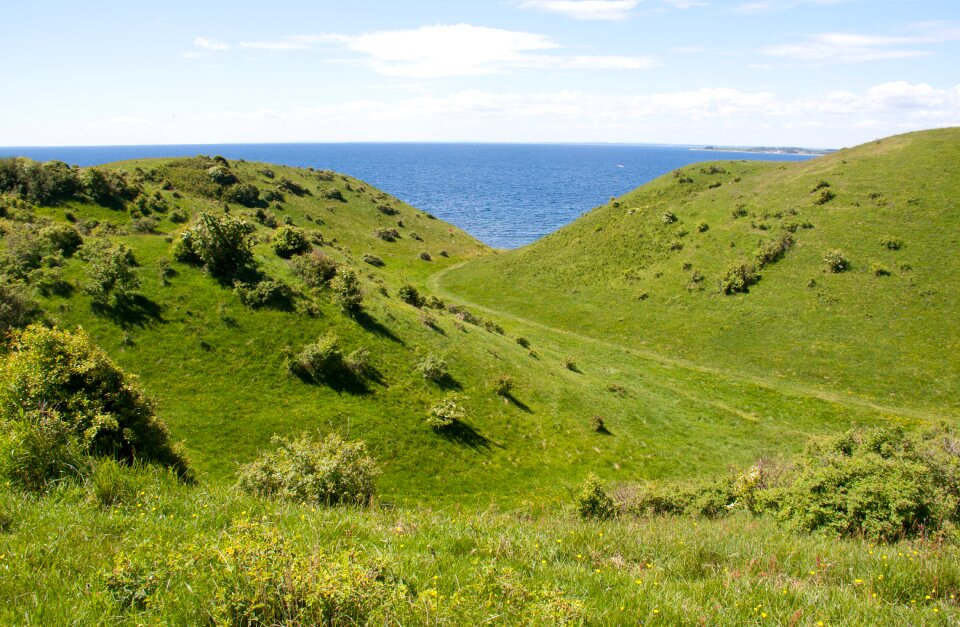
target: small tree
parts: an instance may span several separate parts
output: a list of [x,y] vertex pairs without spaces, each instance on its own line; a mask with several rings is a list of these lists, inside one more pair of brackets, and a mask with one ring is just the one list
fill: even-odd
[[436,383],[442,383],[449,375],[447,362],[443,359],[434,355],[428,355],[417,365],[416,370],[427,380]]
[[362,301],[363,297],[358,277],[354,271],[348,269],[339,272],[331,282],[331,288],[334,294],[334,300],[338,307],[345,313],[349,315],[358,315],[362,310]]
[[87,271],[88,281],[83,287],[86,292],[92,296],[95,302],[106,303],[111,295],[117,300],[121,300],[140,287],[140,280],[135,268],[137,264],[132,252],[122,244],[113,245],[101,239],[83,247],[82,255],[88,262]]
[[442,430],[452,425],[457,422],[462,422],[466,416],[466,411],[462,405],[462,396],[452,393],[444,396],[443,398],[430,408],[426,422],[430,426],[436,430]]
[[576,499],[576,507],[578,515],[584,519],[594,519],[603,520],[608,519],[616,515],[617,506],[612,497],[606,492],[604,483],[592,473],[586,479]]
[[286,259],[310,250],[310,244],[303,230],[292,226],[284,226],[277,229],[273,236],[272,248],[277,255]]
[[201,213],[195,226],[184,232],[175,252],[175,257],[180,261],[198,263],[204,266],[214,276],[225,278],[235,276],[253,262],[252,243],[250,237],[255,230],[253,226],[245,221],[226,216],[222,217],[208,213]]

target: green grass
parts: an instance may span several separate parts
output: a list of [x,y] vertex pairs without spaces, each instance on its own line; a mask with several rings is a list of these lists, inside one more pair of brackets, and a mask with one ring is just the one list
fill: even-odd
[[[83,328],[126,371],[137,375],[176,439],[184,440],[201,485],[183,487],[153,472],[136,471],[118,506],[103,507],[91,486],[67,485],[46,496],[27,496],[0,485],[0,596],[0,622],[17,624],[203,622],[214,617],[216,599],[229,591],[218,554],[270,551],[270,538],[243,535],[244,520],[266,534],[282,535],[290,551],[277,567],[356,551],[360,564],[381,560],[406,588],[367,587],[373,622],[413,624],[548,623],[552,622],[702,624],[949,624],[956,621],[960,577],[954,536],[886,546],[781,531],[772,520],[736,514],[719,522],[678,518],[581,522],[568,511],[572,492],[590,472],[615,483],[726,475],[762,459],[798,453],[813,435],[842,433],[853,424],[918,426],[958,416],[957,246],[958,130],[900,136],[801,164],[722,163],[723,174],[699,165],[657,180],[524,249],[495,253],[461,231],[349,177],[256,163],[231,163],[238,177],[266,190],[285,177],[311,192],[267,209],[324,240],[315,248],[361,275],[366,315],[358,320],[340,313],[325,289],[313,294],[270,249],[270,227],[257,225],[256,270],[299,291],[291,310],[246,308],[231,289],[195,267],[172,262],[173,241],[187,225],[170,221],[173,210],[223,212],[196,161],[175,159],[127,162],[109,167],[143,174],[146,193],[158,192],[171,205],[152,234],[131,234],[129,212],[76,201],[57,207],[18,207],[0,222],[6,233],[22,227],[23,219],[100,221],[92,235],[127,244],[135,253],[143,286],[126,306],[96,308],[82,289],[88,263],[75,256],[61,268],[73,291],[37,297],[48,323]],[[270,437],[306,431],[364,438],[383,469],[375,508],[322,510],[242,496],[233,491],[237,468],[271,446]],[[377,374],[356,390],[306,383],[286,370],[284,355],[332,331],[345,352],[367,347]],[[721,295],[716,280],[732,260],[747,258],[793,221],[796,242],[746,294]],[[164,582],[143,607],[122,610],[107,586],[117,566],[145,568]],[[466,397],[464,425],[444,436],[425,424],[428,409],[452,389]],[[447,310],[413,308],[395,295],[407,283],[502,328],[484,329]],[[425,380],[415,366],[430,354],[450,364],[447,388]],[[832,249],[841,249],[854,264],[848,273],[828,273],[821,258]],[[517,384],[505,398],[494,391],[501,374]],[[377,228],[397,228],[401,238],[389,243],[374,235]],[[837,197],[816,205],[821,179]],[[229,212],[252,220],[253,210],[231,203]],[[591,417],[602,416],[609,433],[594,433]],[[362,262],[368,252],[384,260],[383,268]],[[904,240],[898,251],[884,244],[892,237]],[[335,187],[346,203],[323,196]],[[875,262],[892,271],[877,277]]]
[[[954,319],[960,303],[960,258],[956,236],[960,215],[956,190],[960,184],[960,129],[943,129],[894,137],[801,163],[729,162],[691,166],[645,185],[533,244],[451,270],[439,283],[446,291],[488,307],[546,325],[731,373],[789,383],[839,397],[852,396],[882,407],[913,409],[953,419],[960,415],[960,333]],[[790,224],[796,243],[781,260],[761,268],[762,279],[745,294],[725,296],[716,288],[719,277],[730,262],[753,259],[758,246],[773,239]],[[849,272],[827,273],[823,256],[834,248],[843,251],[853,264]],[[904,240],[897,251],[881,243],[890,237]],[[878,277],[871,265],[883,264],[892,274]],[[816,204],[823,190],[836,194],[832,201]],[[672,212],[679,221],[667,224],[665,213]],[[830,186],[814,191],[822,180]]]
[[[960,560],[956,546],[930,540],[884,545],[783,532],[767,519],[738,515],[717,522],[678,517],[582,523],[566,512],[429,509],[318,509],[241,496],[219,487],[180,487],[161,474],[134,471],[135,492],[117,505],[99,505],[90,487],[68,485],[41,499],[0,492],[8,523],[0,538],[0,595],[10,601],[0,607],[3,624],[207,623],[223,595],[251,595],[257,581],[276,581],[296,559],[349,554],[356,564],[375,563],[389,575],[387,601],[375,597],[375,584],[343,580],[337,585],[373,597],[366,620],[382,624],[479,624],[488,619],[502,624],[528,624],[532,611],[543,613],[537,623],[559,624],[564,617],[574,624],[819,624],[954,624],[959,620]],[[148,592],[143,605],[126,608],[116,600],[118,572],[128,593],[139,586]],[[259,569],[243,570],[262,555],[271,556]],[[277,539],[282,539],[282,552],[266,553]],[[542,619],[549,607],[557,613]]]
[[[311,191],[311,195],[287,195],[283,208],[270,210],[312,233],[318,230],[327,244],[316,248],[362,275],[367,317],[359,322],[341,314],[323,292],[314,299],[267,243],[271,230],[259,225],[255,259],[260,272],[294,286],[314,302],[314,314],[245,307],[231,290],[197,268],[173,262],[174,277],[161,278],[161,263],[171,263],[172,241],[185,226],[168,222],[175,206],[184,212],[222,211],[219,202],[199,195],[193,160],[127,162],[112,167],[147,174],[146,191],[152,193],[168,180],[177,191],[160,191],[171,205],[153,234],[122,234],[128,213],[74,202],[65,207],[37,207],[36,214],[58,220],[69,210],[77,219],[112,222],[121,233],[104,236],[127,244],[137,255],[142,286],[133,307],[97,310],[82,291],[41,299],[49,322],[69,328],[81,326],[127,371],[138,375],[176,439],[181,439],[205,482],[232,482],[237,467],[268,447],[272,435],[294,435],[306,430],[364,438],[385,468],[379,491],[389,501],[516,505],[527,501],[553,503],[592,471],[615,481],[687,476],[749,465],[758,457],[798,452],[811,434],[838,432],[855,423],[918,422],[927,416],[886,412],[873,406],[809,392],[786,381],[747,377],[670,360],[619,341],[599,341],[471,305],[472,312],[505,328],[503,335],[460,320],[448,311],[415,309],[394,297],[397,288],[410,282],[426,294],[457,300],[436,284],[445,271],[491,252],[465,234],[353,179],[273,166],[274,180],[263,177],[264,164],[233,163],[237,175],[266,189],[284,176]],[[336,334],[345,353],[366,346],[379,376],[360,392],[304,383],[285,369],[283,350],[295,351],[328,331]],[[428,409],[447,391],[419,376],[414,366],[431,353],[448,361],[454,384],[466,398],[467,427],[445,437],[424,424]],[[63,277],[77,287],[85,281],[85,262],[75,257],[65,264]],[[510,375],[517,385],[510,398],[499,397],[491,386],[499,375]],[[373,233],[402,219],[398,241],[385,243]],[[593,415],[603,415],[611,435],[595,434],[589,425]],[[335,185],[348,202],[325,200],[320,194]],[[367,251],[384,259],[380,269],[359,260]],[[390,203],[400,214],[387,217],[375,207]],[[252,214],[253,210],[231,205],[231,215]],[[529,351],[515,342],[520,334],[532,342]],[[567,357],[576,361],[576,373],[563,366]],[[419,259],[420,250],[432,251],[432,262]],[[434,329],[423,324],[424,314],[435,320]],[[613,383],[624,388],[622,395],[608,390]],[[422,241],[408,237],[415,228]]]

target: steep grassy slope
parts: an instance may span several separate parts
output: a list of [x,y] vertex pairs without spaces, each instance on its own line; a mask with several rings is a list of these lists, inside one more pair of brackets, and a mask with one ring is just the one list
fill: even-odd
[[[597,209],[567,227],[527,247],[454,268],[439,279],[438,286],[467,300],[536,322],[652,353],[651,358],[670,360],[776,386],[791,386],[825,398],[855,400],[880,407],[888,415],[919,412],[948,417],[960,416],[960,328],[956,323],[960,292],[960,128],[900,135],[802,163],[726,162],[691,166],[663,177]],[[724,294],[720,280],[733,265],[752,265],[761,278],[744,293]],[[823,257],[839,249],[851,264],[847,272],[831,273]],[[758,263],[757,254],[766,245],[767,261]]]
[[[410,282],[429,294],[429,276],[490,252],[462,232],[348,177],[258,164],[232,163],[228,170],[243,184],[258,186],[263,196],[280,186],[285,198],[265,209],[228,203],[229,213],[257,223],[255,258],[258,273],[287,283],[299,292],[285,308],[244,306],[233,289],[196,267],[171,261],[175,243],[202,211],[223,215],[222,191],[209,185],[210,159],[130,162],[111,166],[142,186],[146,212],[132,201],[126,209],[73,200],[61,206],[31,206],[17,200],[4,221],[6,248],[16,250],[20,232],[46,223],[76,225],[88,246],[98,239],[123,243],[134,252],[142,285],[134,296],[102,307],[82,290],[91,264],[78,254],[61,262],[62,286],[51,291],[32,281],[48,322],[70,328],[81,326],[127,371],[138,375],[177,439],[182,438],[205,481],[232,481],[236,467],[270,445],[270,437],[316,430],[364,438],[385,468],[379,491],[388,500],[516,503],[527,499],[552,502],[589,472],[624,479],[687,475],[749,464],[759,455],[798,450],[810,434],[837,431],[852,423],[883,420],[874,408],[847,404],[659,362],[630,350],[472,309],[472,314],[436,308],[417,309],[397,298],[398,288]],[[353,319],[336,309],[328,289],[311,291],[271,249],[274,221],[303,227],[325,255],[361,274],[366,314]],[[285,356],[327,332],[335,333],[345,354],[363,346],[369,351],[375,375],[349,386],[307,383],[287,372]],[[444,436],[424,425],[427,409],[450,391],[462,394],[467,416],[462,427]],[[425,380],[415,368],[428,354],[445,358],[452,378],[443,387]],[[500,375],[510,375],[517,384],[510,397],[496,396],[490,385]],[[595,433],[590,417],[603,416],[610,433]],[[400,236],[389,243],[373,233],[395,227]],[[379,268],[362,261],[364,253],[383,259]],[[531,342],[527,349],[515,340],[519,335]]]

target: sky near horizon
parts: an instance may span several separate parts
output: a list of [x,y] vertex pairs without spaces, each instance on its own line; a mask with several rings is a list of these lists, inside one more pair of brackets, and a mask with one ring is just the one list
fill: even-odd
[[600,142],[791,146],[837,148],[911,130],[960,125],[960,0],[452,0],[270,2],[171,0],[160,3],[49,0],[4,3],[0,52],[7,60],[0,75],[5,96],[0,103],[0,146],[389,141]]

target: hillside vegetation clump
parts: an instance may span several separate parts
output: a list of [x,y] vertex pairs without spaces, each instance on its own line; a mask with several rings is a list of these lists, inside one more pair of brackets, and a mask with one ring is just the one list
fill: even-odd
[[295,439],[274,437],[272,441],[277,447],[275,451],[265,453],[239,470],[239,486],[250,493],[304,503],[328,505],[366,505],[374,495],[374,479],[379,472],[377,463],[369,456],[364,441],[346,441],[336,434],[331,434],[320,440],[304,434]]
[[174,252],[174,257],[179,261],[203,265],[214,277],[227,278],[237,275],[253,263],[252,243],[250,237],[254,230],[253,226],[245,221],[226,216],[221,217],[210,213],[201,213],[193,227],[183,232]]
[[[41,486],[75,471],[55,459],[77,458],[77,452],[98,456],[111,456],[130,464],[136,460],[153,461],[172,467],[185,477],[190,472],[181,450],[170,440],[166,425],[155,414],[154,405],[145,395],[135,379],[123,373],[103,352],[93,345],[88,335],[81,330],[74,332],[31,325],[14,337],[11,349],[0,369],[0,416],[7,436],[4,446],[4,471],[8,478],[29,487]],[[49,454],[53,461],[42,459]]]

